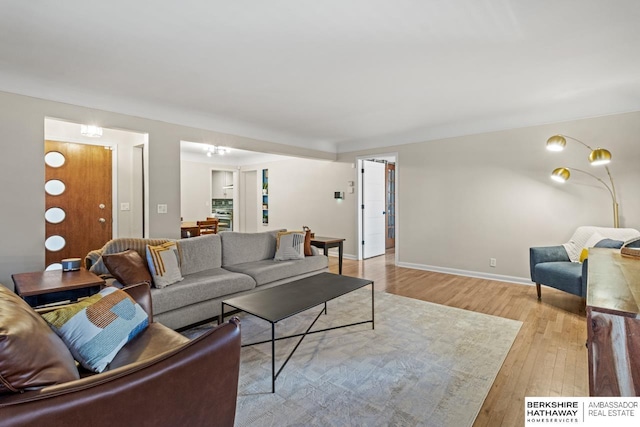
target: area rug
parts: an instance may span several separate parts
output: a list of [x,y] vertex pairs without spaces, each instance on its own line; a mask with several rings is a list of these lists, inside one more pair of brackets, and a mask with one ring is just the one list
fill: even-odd
[[[459,427],[472,425],[495,378],[521,326],[521,322],[426,302],[381,292],[375,292],[375,330],[369,323],[307,336],[276,380],[276,392],[271,394],[271,343],[242,348],[236,420],[236,426],[452,426]],[[371,319],[371,290],[362,289],[329,302],[327,315],[322,315],[314,327],[318,329]],[[270,324],[247,314],[240,314],[243,344],[270,338]],[[276,337],[304,331],[320,311],[318,307],[276,324]],[[276,342],[276,370],[280,367],[297,341],[296,338]],[[210,328],[212,324],[184,331],[192,339]]]

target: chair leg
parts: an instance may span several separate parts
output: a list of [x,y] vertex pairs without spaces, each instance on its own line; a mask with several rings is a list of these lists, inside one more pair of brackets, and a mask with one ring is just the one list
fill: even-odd
[[536,283],[536,287],[537,295],[538,300],[541,300],[541,285],[538,283]]

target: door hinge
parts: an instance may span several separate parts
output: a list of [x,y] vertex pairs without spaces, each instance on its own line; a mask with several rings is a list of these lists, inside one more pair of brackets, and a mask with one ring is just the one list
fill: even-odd
[[364,204],[363,205],[362,203],[361,208],[363,211],[365,207],[364,208]]
[[362,245],[364,246],[365,245],[365,241],[363,239],[362,241]]
[[363,167],[361,170],[362,175],[363,174],[365,173],[365,169]]

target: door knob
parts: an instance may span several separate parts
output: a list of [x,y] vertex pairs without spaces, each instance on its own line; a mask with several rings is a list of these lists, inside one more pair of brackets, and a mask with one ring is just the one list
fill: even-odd
[[97,220],[101,223],[105,223],[106,221],[106,219],[104,218],[100,218]]

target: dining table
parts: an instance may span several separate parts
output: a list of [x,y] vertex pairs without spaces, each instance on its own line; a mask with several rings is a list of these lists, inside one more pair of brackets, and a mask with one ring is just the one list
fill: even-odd
[[[198,226],[197,221],[181,221],[181,238],[195,237],[200,235],[200,231]],[[218,223],[219,227],[228,227],[228,222],[223,222],[219,221]]]

